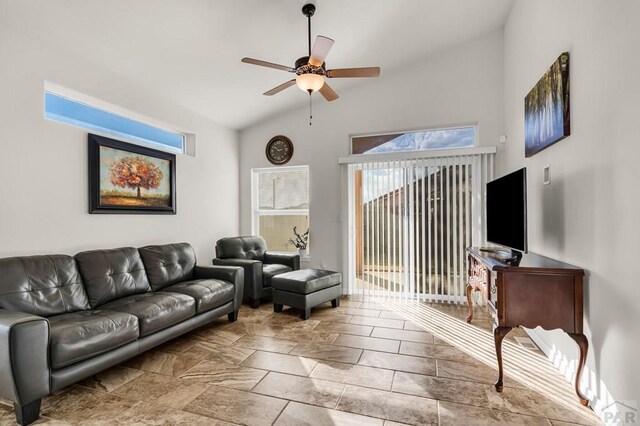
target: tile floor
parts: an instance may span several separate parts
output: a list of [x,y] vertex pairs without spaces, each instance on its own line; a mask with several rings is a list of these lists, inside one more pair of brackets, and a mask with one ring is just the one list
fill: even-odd
[[[310,320],[302,321],[292,309],[276,315],[268,303],[255,310],[243,305],[237,323],[229,324],[225,318],[170,342],[45,399],[39,424],[58,425],[76,424],[199,425],[430,425],[532,425],[601,424],[596,416],[578,403],[571,385],[565,382],[541,353],[518,345],[514,337],[524,335],[521,330],[514,330],[505,341],[505,390],[498,394],[491,386],[497,375],[489,317],[477,307],[472,325],[465,322],[466,307],[440,304],[343,298],[340,308],[332,309],[329,304],[314,309]],[[0,424],[14,424],[13,409],[4,401],[0,401]]]

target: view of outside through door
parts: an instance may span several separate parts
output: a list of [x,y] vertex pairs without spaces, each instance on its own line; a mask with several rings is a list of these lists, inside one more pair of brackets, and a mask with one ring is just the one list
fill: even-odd
[[[489,173],[488,156],[465,155],[391,161],[375,161],[356,165],[352,170],[355,241],[354,253],[355,285],[354,291],[361,293],[395,295],[443,300],[462,300],[466,281],[466,248],[472,243],[472,210]],[[453,147],[475,140],[475,127],[412,133],[410,138],[404,134],[395,139],[378,141],[387,152],[393,151],[392,145],[397,142],[402,152],[408,140],[428,142],[429,133],[437,133],[434,137],[441,141],[448,139]],[[369,144],[369,152],[380,152]],[[357,142],[354,137],[354,151]]]

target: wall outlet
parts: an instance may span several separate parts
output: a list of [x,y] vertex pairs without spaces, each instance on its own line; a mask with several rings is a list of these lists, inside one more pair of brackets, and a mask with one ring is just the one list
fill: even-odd
[[499,137],[499,142],[502,144],[506,144],[507,140],[507,138],[506,134],[504,134]]
[[550,169],[550,165],[546,165],[543,169],[543,184],[545,185],[549,185],[551,182]]

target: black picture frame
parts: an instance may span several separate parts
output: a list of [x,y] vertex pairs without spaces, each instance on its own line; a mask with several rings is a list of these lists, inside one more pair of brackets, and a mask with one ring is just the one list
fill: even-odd
[[[89,214],[166,214],[173,215],[177,213],[176,200],[176,155],[169,153],[93,134],[88,134],[89,194]],[[142,156],[169,161],[169,187],[170,193],[168,197],[169,206],[121,205],[116,205],[103,202],[101,195],[101,146],[127,152],[137,156]]]

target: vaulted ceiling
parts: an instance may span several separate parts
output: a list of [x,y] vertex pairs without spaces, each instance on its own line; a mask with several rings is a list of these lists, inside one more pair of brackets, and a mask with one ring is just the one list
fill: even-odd
[[[291,88],[273,97],[264,97],[263,92],[291,78],[290,73],[243,64],[239,59],[248,56],[289,66],[307,51],[307,22],[301,11],[303,0],[2,0],[4,16],[13,28],[61,47],[114,72],[131,83],[231,128],[241,129],[279,112],[308,102],[307,97],[296,88]],[[381,66],[383,76],[428,56],[502,27],[514,0],[316,0],[317,11],[312,21],[313,38],[320,33],[336,41],[326,61],[329,68]],[[331,85],[341,96],[348,96],[347,89],[352,85],[365,84],[376,90],[376,79],[333,79]]]

